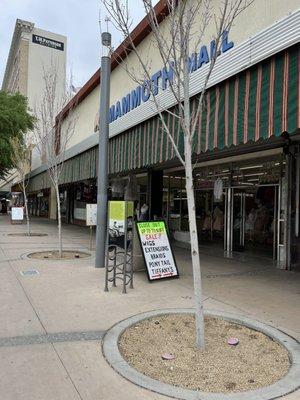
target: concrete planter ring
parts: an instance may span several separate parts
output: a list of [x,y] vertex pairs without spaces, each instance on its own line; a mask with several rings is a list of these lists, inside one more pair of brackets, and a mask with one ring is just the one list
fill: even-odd
[[[48,249],[44,247],[43,248],[32,250],[21,255],[20,258],[30,260],[34,262],[40,262],[45,261],[55,263],[59,261],[64,262],[72,262],[82,260],[89,260],[94,257],[91,251],[87,251],[84,249],[76,249],[72,248],[64,247],[63,252],[66,253],[70,253],[71,256],[68,258],[59,258],[55,256],[53,258],[51,257],[52,253],[56,253],[59,251],[52,247]],[[78,255],[78,257],[74,255]],[[41,255],[41,257],[38,256]]]
[[294,391],[300,388],[300,344],[294,339],[288,335],[274,328],[264,324],[239,315],[216,311],[204,313],[206,316],[220,319],[249,328],[262,333],[281,345],[287,350],[291,364],[289,370],[281,379],[270,385],[253,390],[228,393],[217,393],[200,391],[179,387],[154,379],[139,372],[125,361],[119,349],[119,340],[125,330],[141,322],[150,318],[173,314],[194,314],[194,309],[167,309],[165,310],[156,310],[136,315],[118,323],[108,330],[104,337],[102,346],[103,354],[110,366],[122,376],[135,384],[139,386],[166,396],[173,398],[185,400],[269,400],[278,398]]

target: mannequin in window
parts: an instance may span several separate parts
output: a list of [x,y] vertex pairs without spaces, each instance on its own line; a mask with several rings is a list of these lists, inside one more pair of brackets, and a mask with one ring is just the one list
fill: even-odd
[[140,221],[147,221],[148,219],[148,214],[149,208],[147,204],[145,203],[144,203],[141,208],[140,211]]
[[217,206],[214,211],[213,218],[214,216],[213,229],[214,231],[221,232],[223,228],[223,211],[219,208],[221,207]]

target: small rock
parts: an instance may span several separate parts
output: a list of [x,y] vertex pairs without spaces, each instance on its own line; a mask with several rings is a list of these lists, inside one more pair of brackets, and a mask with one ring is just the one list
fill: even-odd
[[49,257],[45,255],[44,254],[44,258],[48,259],[47,258]]
[[158,325],[160,324],[159,321],[155,321],[155,324]]
[[253,383],[256,382],[252,379],[249,379],[248,382],[249,383]]
[[79,258],[79,254],[75,254],[75,258]]
[[235,338],[232,337],[228,339],[227,343],[232,346],[235,346],[239,344],[239,340],[236,338]]
[[175,359],[175,356],[170,353],[165,353],[162,355],[162,359],[165,360],[171,360]]

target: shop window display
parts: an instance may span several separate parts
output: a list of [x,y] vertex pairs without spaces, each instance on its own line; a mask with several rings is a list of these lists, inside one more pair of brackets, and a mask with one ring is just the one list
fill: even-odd
[[86,204],[97,203],[97,189],[95,181],[88,181],[86,182],[81,182],[75,185],[75,191],[74,210],[73,214],[75,219],[85,221],[86,217]]

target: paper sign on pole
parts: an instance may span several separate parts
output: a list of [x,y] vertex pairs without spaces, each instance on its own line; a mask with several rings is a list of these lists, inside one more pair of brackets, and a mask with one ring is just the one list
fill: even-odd
[[132,231],[133,213],[134,209],[132,201],[109,201],[109,205],[108,209],[109,215],[109,244],[113,244],[124,248],[125,232],[125,228],[127,228],[127,240],[131,240],[132,236]]
[[179,274],[170,244],[168,235],[164,221],[151,221],[147,222],[137,222],[137,228],[145,262],[147,267],[148,277],[150,281],[168,278],[174,278],[179,277]]
[[86,225],[89,226],[95,226],[97,223],[97,204],[86,204]]
[[23,221],[24,217],[24,212],[23,207],[12,207],[11,210],[11,220],[14,221]]

